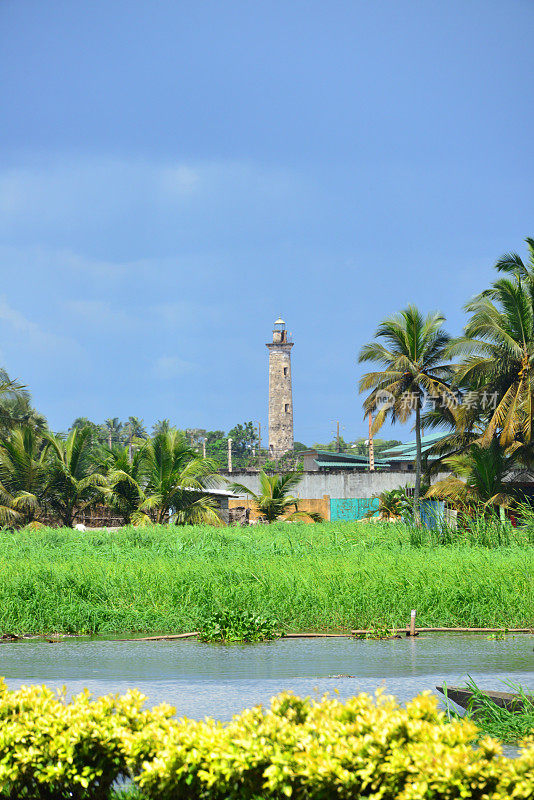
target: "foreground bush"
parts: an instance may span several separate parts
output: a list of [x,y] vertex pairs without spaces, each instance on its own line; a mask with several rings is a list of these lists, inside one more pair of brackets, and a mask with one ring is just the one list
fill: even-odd
[[0,797],[34,800],[58,800],[65,798],[99,800],[110,796],[112,783],[130,773],[124,744],[134,735],[161,718],[170,718],[173,709],[162,707],[153,711],[143,711],[144,698],[138,691],[131,691],[120,697],[111,695],[92,700],[87,690],[77,696],[71,702],[67,702],[63,693],[57,693],[44,686],[23,687],[16,691],[9,691],[1,679],[0,684]]
[[134,778],[144,798],[163,800],[179,798],[293,798],[310,800],[374,798],[382,800],[447,800],[455,798],[486,800],[526,800],[534,795],[534,742],[524,747],[518,760],[502,758],[500,744],[487,737],[475,746],[478,730],[471,721],[447,721],[445,714],[437,711],[437,699],[427,693],[416,698],[403,710],[391,697],[378,694],[376,700],[363,693],[344,704],[330,697],[315,701],[284,694],[274,698],[270,709],[254,708],[234,717],[228,725],[209,721],[174,720],[169,706],[143,711],[143,697],[137,692],[92,701],[86,692],[70,701],[44,687],[26,687],[11,693],[0,683],[0,797],[43,799],[69,798],[94,800],[109,797],[114,780],[128,775]]

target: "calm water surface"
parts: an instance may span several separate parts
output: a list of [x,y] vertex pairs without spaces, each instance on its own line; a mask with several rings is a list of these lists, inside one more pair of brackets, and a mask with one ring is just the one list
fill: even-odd
[[54,644],[38,641],[26,641],[0,644],[0,673],[11,688],[30,683],[46,683],[52,687],[66,686],[73,694],[86,686],[97,695],[138,687],[147,697],[150,705],[165,701],[175,706],[178,714],[196,718],[210,716],[224,720],[245,708],[258,703],[267,703],[274,694],[289,689],[301,695],[338,691],[341,698],[383,686],[403,703],[425,689],[435,690],[436,683],[458,684],[470,674],[482,687],[504,689],[501,682],[510,679],[534,691],[534,636],[520,635],[501,641],[490,641],[483,635],[433,634],[415,638],[385,641],[360,641],[348,639],[283,640],[257,645],[212,646],[192,640],[150,642],[73,639]]

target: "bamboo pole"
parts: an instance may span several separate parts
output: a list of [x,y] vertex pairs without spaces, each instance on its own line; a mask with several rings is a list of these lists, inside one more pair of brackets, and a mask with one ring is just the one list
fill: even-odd
[[197,637],[201,634],[198,632],[187,632],[189,633],[175,634],[163,635],[148,637],[144,637],[124,639],[119,639],[114,641],[153,641],[172,640],[183,639]]
[[[500,627],[417,627],[417,634],[438,632],[449,633],[498,633],[504,630],[509,634],[519,633],[534,634],[534,627],[518,628],[508,628],[502,626]],[[282,638],[291,639],[314,638],[350,638],[367,634],[373,632],[372,629],[355,629],[348,633],[324,633],[310,632],[288,633]],[[118,639],[113,641],[152,641],[177,640],[197,637],[201,634],[198,632],[187,632],[189,633],[158,635],[158,636]],[[392,629],[393,633],[409,636],[413,635],[408,627],[405,628],[401,627]]]

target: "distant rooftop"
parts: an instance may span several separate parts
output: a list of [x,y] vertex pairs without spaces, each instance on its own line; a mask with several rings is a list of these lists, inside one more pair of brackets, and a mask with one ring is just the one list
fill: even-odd
[[[392,461],[414,461],[416,457],[416,441],[414,440],[393,447],[383,452],[383,456]],[[446,434],[442,432],[425,435],[421,437],[422,451],[423,454],[429,450],[432,446],[444,438]]]
[[[370,466],[368,456],[364,456],[351,453],[323,450],[310,449],[310,450],[300,452],[298,456],[312,456],[315,462],[319,468],[366,469]],[[379,458],[375,458],[375,466],[382,467],[388,467],[390,463],[385,459]]]

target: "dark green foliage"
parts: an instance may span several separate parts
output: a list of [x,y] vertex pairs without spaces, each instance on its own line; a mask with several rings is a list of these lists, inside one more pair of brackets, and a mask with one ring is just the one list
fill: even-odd
[[284,474],[269,475],[263,470],[259,473],[260,488],[261,492],[257,494],[244,485],[237,483],[232,484],[232,489],[240,494],[246,494],[252,498],[256,512],[269,523],[277,520],[283,517],[288,520],[312,520],[316,522],[322,521],[321,515],[314,513],[299,511],[298,506],[298,498],[292,495],[292,491],[300,484],[301,476],[298,472],[288,472]]
[[[359,362],[374,363],[377,369],[362,376],[359,384],[360,392],[370,391],[364,403],[365,413],[376,413],[373,425],[375,433],[389,416],[393,423],[398,422],[404,423],[415,413],[416,455],[414,510],[415,519],[419,522],[419,500],[421,493],[422,452],[421,447],[421,411],[425,392],[433,396],[450,395],[449,385],[452,373],[448,358],[447,349],[451,341],[443,326],[445,319],[438,311],[425,316],[415,305],[409,305],[406,309],[382,321],[376,331],[375,340],[363,346],[359,354]],[[385,396],[389,399],[385,404],[381,401]]]
[[243,642],[250,643],[271,640],[277,637],[279,627],[275,621],[253,612],[239,609],[235,610],[226,609],[215,612],[204,619],[200,625],[201,639],[206,642]]

